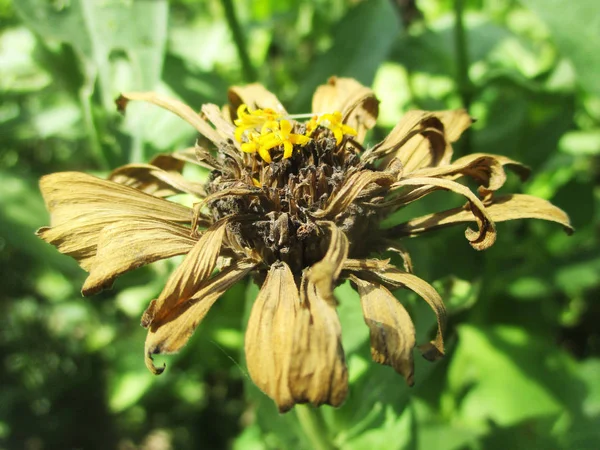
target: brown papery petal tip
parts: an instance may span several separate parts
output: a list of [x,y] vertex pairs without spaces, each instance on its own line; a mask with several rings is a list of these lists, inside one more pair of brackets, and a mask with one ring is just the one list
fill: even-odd
[[382,285],[365,281],[355,276],[351,276],[352,281],[356,284],[360,296],[364,319],[370,330],[371,354],[375,362],[393,367],[395,371],[403,376],[410,387],[414,384],[414,365],[413,352],[415,345],[415,329],[409,314],[399,301]]
[[433,362],[438,360],[444,357],[445,353],[437,347],[435,342],[430,342],[425,344],[419,345],[418,348],[424,358],[429,361]]
[[[165,364],[164,362],[162,367],[156,367],[154,364],[153,359],[150,352],[148,352],[145,356],[145,363],[147,368],[155,375],[159,375],[163,373],[165,371],[166,367],[166,362]],[[159,353],[158,349],[155,353]]]
[[127,106],[129,102],[129,99],[122,95],[120,95],[115,101],[115,103],[117,107],[118,112],[119,112],[124,115]]
[[144,328],[148,328],[152,322],[153,319],[155,315],[156,301],[158,300],[154,299],[150,302],[150,303],[148,307],[144,312],[141,319],[141,326]]

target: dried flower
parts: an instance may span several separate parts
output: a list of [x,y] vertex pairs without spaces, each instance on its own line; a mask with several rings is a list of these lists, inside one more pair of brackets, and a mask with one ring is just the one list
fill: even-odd
[[[352,79],[332,78],[314,94],[312,117],[305,124],[286,112],[275,96],[259,85],[230,88],[228,108],[205,104],[200,115],[180,102],[152,93],[126,93],[116,101],[122,111],[130,100],[147,101],[172,111],[190,123],[216,150],[201,147],[155,157],[149,164],[130,164],[113,171],[106,180],[82,173],[56,173],[41,179],[41,189],[51,216],[51,226],[40,229],[38,235],[75,259],[89,274],[82,291],[85,296],[110,286],[116,277],[140,266],[177,255],[187,255],[141,318],[148,331],[145,348],[147,368],[158,374],[165,369],[153,366],[152,355],[177,352],[183,347],[216,300],[235,283],[251,273],[261,287],[249,319],[244,343],[248,368],[253,381],[285,411],[299,403],[340,405],[346,396],[348,378],[333,290],[343,279],[351,279],[360,295],[364,318],[370,330],[372,356],[375,362],[390,365],[412,385],[415,330],[407,311],[390,291],[399,288],[412,289],[431,306],[437,317],[437,333],[433,341],[417,346],[427,359],[435,360],[444,354],[443,335],[447,312],[439,295],[430,285],[413,274],[409,255],[394,240],[451,225],[474,222],[477,229],[467,228],[465,237],[477,251],[490,247],[496,238],[495,222],[525,217],[556,221],[571,231],[568,215],[546,201],[529,195],[495,195],[506,179],[505,167],[525,177],[528,169],[506,157],[483,154],[468,155],[451,163],[452,144],[472,122],[466,111],[409,111],[384,141],[365,151],[362,145],[366,132],[375,125],[379,104],[372,91]],[[452,191],[466,198],[465,206],[416,218],[383,230],[379,224],[391,213],[437,190]],[[210,179],[205,185],[185,179],[181,173],[186,162],[210,169]],[[166,200],[182,191],[199,199],[194,209]],[[374,256],[396,251],[405,261],[402,270]],[[469,177],[479,185],[477,194],[459,182]]]

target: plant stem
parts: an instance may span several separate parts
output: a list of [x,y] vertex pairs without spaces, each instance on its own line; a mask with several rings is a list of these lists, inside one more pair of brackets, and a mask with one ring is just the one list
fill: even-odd
[[93,90],[92,82],[88,78],[79,92],[79,99],[81,107],[89,145],[98,165],[103,170],[109,170],[110,165],[105,154],[100,144],[99,137],[93,117],[91,101],[91,97]]
[[256,81],[257,77],[256,72],[251,62],[246,46],[246,41],[235,11],[235,10],[232,0],[222,0],[222,3],[228,25],[231,31],[242,66],[243,75],[246,81],[249,82]]
[[321,418],[315,409],[307,405],[295,405],[295,412],[302,430],[309,441],[313,449],[318,450],[334,450],[335,448],[326,436],[326,428]]

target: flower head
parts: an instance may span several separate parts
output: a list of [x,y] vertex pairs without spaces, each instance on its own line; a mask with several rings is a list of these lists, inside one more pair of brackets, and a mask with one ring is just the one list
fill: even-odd
[[[258,84],[230,89],[228,110],[205,104],[200,115],[183,103],[151,93],[126,93],[117,100],[121,110],[132,100],[152,102],[182,117],[211,143],[212,149],[201,146],[154,158],[149,164],[130,164],[113,171],[106,180],[82,173],[57,173],[42,178],[41,186],[52,224],[39,230],[39,236],[76,260],[89,274],[82,291],[87,296],[110,286],[117,276],[148,263],[177,255],[186,255],[157,298],[150,303],[141,320],[148,331],[145,347],[147,367],[156,374],[165,370],[154,366],[151,355],[180,351],[217,299],[238,281],[251,274],[261,288],[250,315],[245,338],[246,358],[251,379],[285,411],[299,403],[340,405],[346,396],[348,376],[333,288],[346,278],[357,288],[365,320],[370,332],[373,361],[391,366],[412,385],[414,347],[431,361],[444,355],[443,337],[447,311],[441,298],[429,284],[412,273],[410,258],[396,240],[447,226],[474,223],[464,234],[472,247],[480,251],[494,244],[497,222],[521,218],[552,220],[571,230],[567,214],[546,201],[527,195],[496,195],[510,169],[525,177],[528,169],[511,159],[488,154],[467,155],[452,162],[452,144],[472,122],[466,111],[410,111],[381,143],[364,150],[364,135],[375,123],[379,105],[372,91],[352,79],[334,78],[315,92],[312,113],[306,124],[287,113],[275,96]],[[393,212],[438,190],[449,191],[467,200],[463,207],[433,213],[385,228],[380,223]],[[406,310],[390,291],[402,288],[414,291],[430,305],[437,318],[437,332],[433,340],[416,346],[414,326]],[[202,184],[182,177],[183,164],[195,164],[211,170],[209,182]],[[199,199],[194,209],[168,200],[182,191]],[[392,251],[405,261],[401,269],[381,257]],[[471,179],[480,187],[474,193],[462,181]]]

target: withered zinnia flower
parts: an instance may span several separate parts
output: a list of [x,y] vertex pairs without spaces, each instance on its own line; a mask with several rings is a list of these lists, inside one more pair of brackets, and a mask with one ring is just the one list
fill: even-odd
[[[154,261],[179,255],[187,255],[141,318],[148,331],[145,347],[146,366],[157,375],[165,369],[153,366],[152,355],[180,351],[216,300],[235,283],[251,273],[261,288],[251,312],[245,338],[246,361],[253,381],[285,411],[297,403],[341,405],[347,393],[347,371],[333,290],[343,279],[350,279],[359,292],[365,321],[370,330],[372,359],[391,366],[412,386],[415,331],[409,314],[390,291],[403,287],[414,291],[430,305],[437,316],[436,338],[417,347],[429,361],[442,356],[446,312],[441,298],[430,285],[413,274],[409,256],[395,241],[445,226],[474,222],[475,228],[466,228],[466,237],[473,248],[482,250],[492,245],[496,237],[495,222],[521,218],[552,220],[571,230],[567,214],[544,200],[526,195],[495,195],[506,179],[505,167],[525,177],[528,169],[506,157],[483,154],[469,155],[452,162],[452,144],[472,122],[466,111],[410,111],[383,141],[368,150],[362,147],[366,132],[375,125],[379,104],[372,91],[352,79],[333,78],[315,92],[311,114],[290,116],[274,95],[258,84],[229,89],[229,105],[222,109],[214,105],[204,105],[200,114],[180,102],[152,93],[126,93],[116,101],[123,111],[129,101],[138,100],[156,104],[182,117],[204,137],[195,148],[156,157],[148,164],[130,164],[113,171],[107,180],[76,172],[51,174],[41,179],[41,189],[51,216],[51,226],[40,229],[38,235],[78,261],[89,274],[82,291],[87,296],[110,286],[118,275]],[[466,198],[465,206],[438,212],[384,229],[381,220],[410,203],[438,190],[451,191]],[[182,177],[183,165],[190,163],[210,169],[210,179],[205,185]],[[194,209],[170,201],[166,198],[184,192],[199,199]],[[391,252],[399,254],[405,261],[401,269],[378,257]],[[477,194],[461,183],[469,178],[479,185]]]

